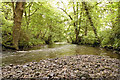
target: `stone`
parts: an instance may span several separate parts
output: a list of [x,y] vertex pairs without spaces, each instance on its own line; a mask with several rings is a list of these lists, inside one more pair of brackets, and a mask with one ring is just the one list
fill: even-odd
[[86,77],[81,77],[82,80],[86,80]]
[[40,72],[36,72],[35,75],[35,76],[39,76],[40,74]]
[[22,73],[22,71],[20,70],[18,70],[17,73]]
[[23,65],[23,68],[29,67],[27,65]]
[[13,67],[13,64],[8,65],[11,67]]
[[52,72],[47,76],[50,78],[52,78],[55,74]]
[[26,64],[26,66],[29,66],[29,64]]
[[[61,78],[68,78],[84,80],[89,80],[91,78],[98,78],[98,80],[101,76],[103,79],[103,76],[106,77],[118,76],[119,70],[119,66],[120,62],[119,62],[120,60],[112,58],[100,56],[90,55],[78,55],[74,56],[68,57],[67,56],[62,58],[54,59],[40,60],[40,62],[33,62],[27,63],[23,65],[18,65],[14,66],[11,64],[8,66],[2,67],[2,77],[5,78],[9,78],[10,76],[9,77],[10,73],[12,75],[11,78],[43,78],[49,78],[54,79],[56,77],[63,79]],[[89,58],[90,60],[87,59]],[[102,60],[103,59],[105,60]],[[12,66],[14,67],[11,67]]]

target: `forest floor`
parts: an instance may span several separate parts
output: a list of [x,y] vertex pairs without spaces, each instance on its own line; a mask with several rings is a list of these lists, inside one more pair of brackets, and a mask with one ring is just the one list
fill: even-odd
[[76,55],[72,56],[64,56],[66,57],[52,59],[40,60],[40,62],[30,62],[23,65],[15,65],[11,64],[8,66],[2,67],[2,77],[3,79],[8,78],[35,78],[54,79],[67,79],[88,80],[120,80],[120,60],[118,59],[108,57],[93,55]]

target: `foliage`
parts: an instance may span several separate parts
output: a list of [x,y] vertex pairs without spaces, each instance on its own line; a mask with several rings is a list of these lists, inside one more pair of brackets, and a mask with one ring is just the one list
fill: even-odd
[[97,40],[94,36],[94,33],[93,32],[89,32],[87,36],[83,36],[83,38],[81,42],[83,43],[81,44],[93,45],[97,45],[95,44],[99,42]]
[[[86,2],[86,10],[85,8],[85,4],[82,2],[74,2],[70,0],[67,0],[66,3],[62,0],[62,1],[55,2],[55,0],[51,1],[49,0],[45,0],[47,1],[37,2],[26,2],[25,8],[22,21],[21,32],[20,30],[19,47],[24,47],[24,48],[41,44],[51,44],[57,41],[67,41],[71,43],[73,43],[77,40],[79,44],[83,44],[96,45],[100,45],[103,47],[111,47],[114,49],[120,49],[120,32],[119,19],[120,15],[118,7],[119,3],[120,2],[103,2],[105,1],[97,2]],[[4,45],[8,45],[12,46],[12,42],[13,38],[12,33],[13,35],[13,30],[12,28],[14,24],[13,21],[13,14],[12,3],[0,3],[2,6],[0,7],[1,9],[0,18],[2,26],[2,44]],[[98,41],[99,38],[100,42],[100,44]]]

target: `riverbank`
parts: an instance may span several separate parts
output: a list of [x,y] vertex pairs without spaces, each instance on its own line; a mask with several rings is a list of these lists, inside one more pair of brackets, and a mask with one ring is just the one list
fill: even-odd
[[107,57],[100,56],[94,55],[76,55],[74,56],[68,56],[60,58],[51,59],[41,60],[38,62],[30,62],[23,65],[14,65],[10,64],[9,66],[2,67],[2,78],[53,78],[58,79],[62,78],[71,79],[69,78],[76,79],[80,79],[84,80],[95,79],[114,80],[119,80],[120,78],[120,67],[119,69],[120,64],[120,60],[118,59]]

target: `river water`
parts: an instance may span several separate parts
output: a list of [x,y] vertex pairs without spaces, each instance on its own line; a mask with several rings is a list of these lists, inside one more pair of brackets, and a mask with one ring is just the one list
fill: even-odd
[[104,56],[108,56],[112,58],[116,58],[120,59],[120,55],[114,53],[114,55],[112,51],[108,51],[102,48],[96,47],[92,47],[83,45],[79,45],[64,43],[55,43],[57,44],[47,45],[46,45],[39,47],[30,48],[29,50],[25,51],[9,52],[4,52],[3,50],[2,54],[3,52],[2,57],[2,64],[4,65],[13,64],[17,65],[18,64],[23,64],[29,62],[37,61],[37,62],[41,60],[42,59],[52,58],[56,58],[65,56],[76,55],[97,55]]

